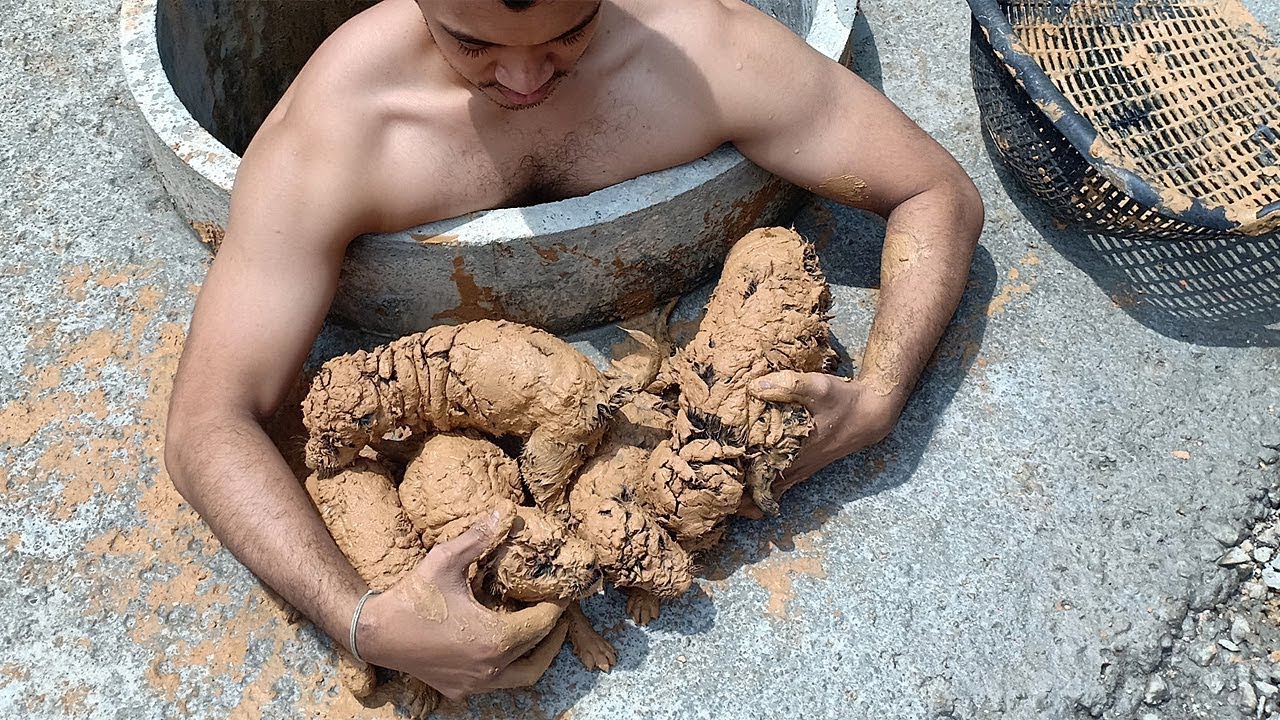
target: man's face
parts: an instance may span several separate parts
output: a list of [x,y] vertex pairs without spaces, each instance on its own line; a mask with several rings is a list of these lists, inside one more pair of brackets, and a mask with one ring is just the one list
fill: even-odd
[[500,0],[417,0],[428,26],[443,57],[453,69],[495,103],[510,110],[532,108],[548,98],[561,78],[568,74],[588,46],[598,24],[601,0],[540,0],[521,10],[511,10]]

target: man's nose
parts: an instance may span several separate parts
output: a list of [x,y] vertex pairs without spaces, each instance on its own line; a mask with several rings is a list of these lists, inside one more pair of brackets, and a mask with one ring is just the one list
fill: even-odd
[[533,93],[548,81],[554,73],[555,67],[550,56],[540,53],[535,55],[527,54],[505,58],[498,63],[495,72],[495,79],[510,90],[523,94]]

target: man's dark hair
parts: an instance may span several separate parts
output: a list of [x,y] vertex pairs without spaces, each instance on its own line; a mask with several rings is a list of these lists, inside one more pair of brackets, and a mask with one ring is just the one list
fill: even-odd
[[501,0],[504,5],[509,9],[517,12],[525,10],[535,4],[539,0]]

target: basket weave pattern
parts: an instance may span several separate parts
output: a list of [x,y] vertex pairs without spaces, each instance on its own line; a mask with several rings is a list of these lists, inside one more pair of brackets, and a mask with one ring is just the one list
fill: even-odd
[[[1030,57],[1070,106],[1032,97],[986,41],[992,29],[976,23],[973,41],[974,84],[983,108],[983,123],[1000,154],[1029,189],[1050,203],[1060,218],[1099,231],[1168,239],[1235,233],[1258,235],[1280,227],[1280,51],[1269,45],[1265,32],[1236,0],[998,0],[996,4],[1007,20],[1018,50]],[[1114,182],[1117,168],[1149,187],[1155,209],[1135,201]],[[1078,115],[1096,135],[1071,144],[1054,123],[1068,114]],[[1178,217],[1195,205],[1200,212],[1225,218],[1211,230]]]

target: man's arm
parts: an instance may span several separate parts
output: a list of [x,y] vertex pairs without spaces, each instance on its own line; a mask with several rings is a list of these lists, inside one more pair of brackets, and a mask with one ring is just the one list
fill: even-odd
[[[246,153],[237,176],[227,234],[200,292],[171,398],[165,453],[166,465],[176,487],[239,560],[334,639],[345,645],[354,606],[368,588],[335,544],[305,492],[259,424],[272,414],[294,381],[334,296],[344,251],[350,239],[369,227],[377,184],[361,174],[370,162],[369,148],[361,147],[362,133],[292,126],[286,121],[268,121]],[[373,663],[409,672],[451,697],[494,687],[528,684],[538,677],[555,654],[537,653],[535,662],[511,663],[551,631],[561,608],[547,603],[516,614],[516,626],[476,603],[465,580],[467,569],[505,531],[495,517],[453,541],[434,548],[417,568],[390,590],[369,600],[361,617],[358,640],[362,655]],[[422,619],[416,601],[424,592],[445,597],[449,611],[446,618]]]
[[346,182],[332,176],[341,164],[316,159],[285,129],[267,127],[245,155],[232,195],[232,211],[227,234],[199,294],[171,398],[166,443],[166,464],[176,487],[238,558],[332,637],[344,637],[351,609],[367,587],[349,565],[309,505],[309,499],[259,424],[272,414],[293,382],[321,325],[335,288],[342,255],[357,217],[337,192]]
[[741,2],[725,2],[723,12],[729,15],[720,55],[707,72],[728,134],[743,154],[771,172],[833,200],[880,214],[888,220],[882,256],[879,303],[857,378],[848,383],[820,374],[782,373],[766,378],[756,394],[767,399],[805,403],[814,413],[817,426],[787,478],[788,486],[840,457],[881,439],[890,432],[959,302],[983,220],[983,203],[971,180],[949,154],[883,96],[851,72],[821,55],[779,24]]

